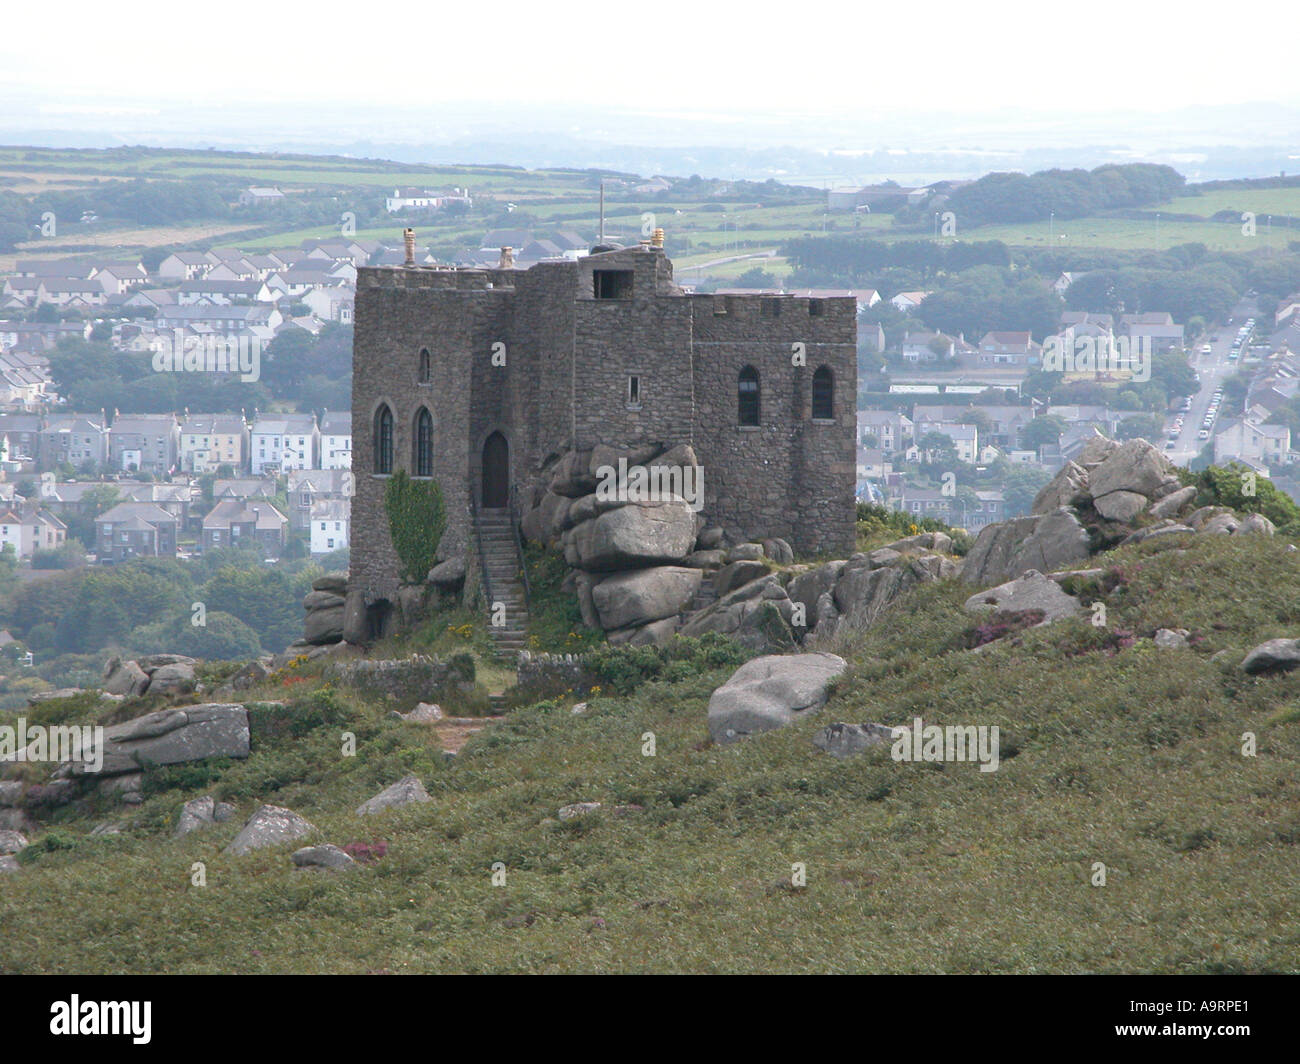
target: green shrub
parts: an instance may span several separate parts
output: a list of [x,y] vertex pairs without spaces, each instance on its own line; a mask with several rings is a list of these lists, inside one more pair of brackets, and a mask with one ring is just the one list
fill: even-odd
[[646,682],[661,679],[680,679],[709,669],[738,666],[753,656],[753,652],[717,633],[707,633],[701,638],[676,636],[664,646],[605,646],[589,654],[584,667],[593,679],[620,694],[627,694]]
[[438,548],[446,523],[446,512],[441,490],[436,480],[412,480],[404,470],[400,469],[390,477],[385,490],[385,504],[393,546],[403,566],[403,578],[411,582],[421,582],[435,563]]
[[[1194,474],[1184,474],[1183,478],[1186,483],[1194,484],[1198,489],[1197,506],[1217,505],[1229,507],[1238,512],[1260,513],[1274,524],[1280,534],[1291,537],[1300,536],[1300,506],[1264,476],[1243,476],[1251,472],[1245,467],[1234,463],[1226,467],[1212,466]],[[1248,495],[1243,493],[1252,482],[1254,494]]]

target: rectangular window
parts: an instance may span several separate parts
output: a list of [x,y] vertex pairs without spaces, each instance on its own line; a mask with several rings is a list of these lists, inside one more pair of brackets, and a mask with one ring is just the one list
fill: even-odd
[[622,299],[632,298],[633,290],[633,271],[627,270],[594,270],[593,275],[593,289],[594,297],[599,300]]
[[780,300],[769,298],[762,300],[760,306],[761,316],[765,317],[774,318],[779,317],[781,304]]
[[819,299],[810,299],[809,304],[809,315],[813,317],[819,317],[824,315],[825,306],[823,300]]
[[628,379],[626,405],[629,407],[635,407],[639,408],[641,401],[641,396],[640,377],[636,375],[630,375]]

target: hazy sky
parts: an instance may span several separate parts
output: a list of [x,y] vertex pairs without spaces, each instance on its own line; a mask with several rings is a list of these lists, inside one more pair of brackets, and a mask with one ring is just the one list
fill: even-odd
[[78,0],[49,3],[8,0],[0,17],[0,94],[37,116],[112,110],[131,101],[165,101],[166,110],[233,101],[279,106],[336,101],[387,108],[398,101],[420,107],[455,101],[620,105],[663,112],[665,123],[679,110],[742,116],[760,111],[887,113],[922,111],[1165,109],[1187,104],[1300,103],[1300,81],[1289,59],[1283,4],[1248,0],[1211,8],[1136,0],[1096,0],[1086,5],[1024,0],[935,0],[914,4],[723,2],[595,3],[563,0],[351,4],[134,0],[118,10]]

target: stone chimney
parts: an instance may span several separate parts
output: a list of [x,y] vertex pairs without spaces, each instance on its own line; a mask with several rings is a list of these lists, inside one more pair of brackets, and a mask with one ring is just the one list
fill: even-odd
[[500,255],[498,264],[498,268],[505,269],[509,269],[514,267],[514,252],[512,247],[503,245],[500,249]]
[[405,261],[405,266],[410,267],[415,266],[415,233],[414,229],[409,227],[404,229]]
[[662,227],[656,227],[653,232],[651,243],[651,247],[663,249],[664,245],[664,231]]

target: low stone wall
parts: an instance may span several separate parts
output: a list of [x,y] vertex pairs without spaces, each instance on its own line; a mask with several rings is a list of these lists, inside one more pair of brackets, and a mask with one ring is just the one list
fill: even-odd
[[437,702],[450,696],[465,694],[474,688],[476,679],[474,659],[470,654],[458,654],[446,661],[418,655],[408,659],[390,660],[358,660],[333,663],[325,669],[325,677],[344,685],[363,688],[402,703]]
[[516,669],[518,686],[527,686],[560,683],[573,687],[581,686],[586,680],[585,655],[536,653],[520,651]]

